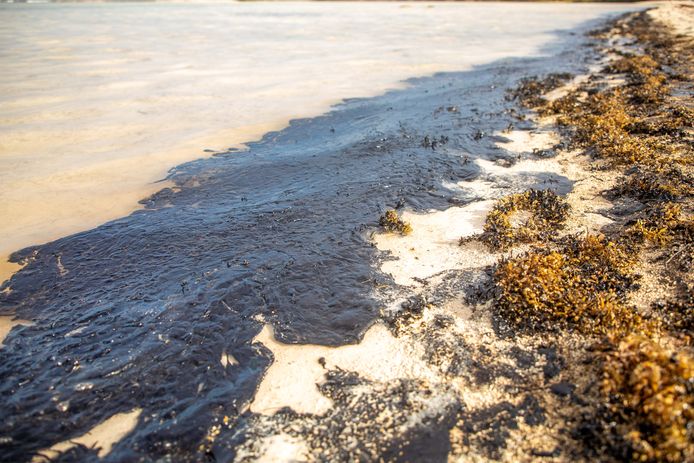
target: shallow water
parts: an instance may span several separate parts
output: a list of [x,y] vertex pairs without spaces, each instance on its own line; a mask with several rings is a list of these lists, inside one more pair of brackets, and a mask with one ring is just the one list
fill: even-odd
[[[168,454],[178,460],[204,459],[197,449],[211,425],[227,416],[233,422],[243,416],[272,355],[263,345],[250,343],[267,320],[274,325],[277,337],[284,342],[335,345],[356,342],[377,317],[381,302],[373,297],[375,285],[395,285],[391,278],[377,271],[380,256],[369,237],[384,209],[401,206],[414,210],[442,209],[482,198],[446,186],[477,175],[476,159],[492,160],[514,156],[497,146],[497,135],[511,123],[524,127],[510,112],[505,92],[524,76],[551,71],[576,70],[583,49],[578,38],[566,32],[541,51],[545,58],[504,59],[463,72],[447,73],[409,81],[408,87],[370,98],[350,100],[319,117],[294,121],[287,129],[267,134],[245,152],[231,151],[180,166],[170,176],[175,188],[164,190],[146,201],[146,209],[91,230],[17,253],[14,258],[28,263],[0,292],[0,313],[12,313],[35,324],[13,329],[0,353],[0,455],[10,461],[25,461],[36,451],[84,433],[116,414],[142,409],[134,431],[112,447],[106,461],[151,460]],[[563,177],[530,171],[522,178],[530,185],[567,192],[572,185]],[[97,451],[76,447],[66,459],[95,460]],[[213,455],[220,462],[233,457],[234,442]],[[424,138],[444,140],[434,149],[423,145]],[[219,361],[232,355],[233,363]]]
[[[85,230],[124,215],[138,207],[138,201],[159,189],[169,167],[207,155],[205,149],[222,151],[284,126],[290,118],[320,115],[342,98],[373,96],[400,85],[399,80],[440,71],[459,71],[503,57],[532,55],[552,38],[552,31],[574,26],[585,20],[626,7],[610,5],[445,4],[247,3],[218,5],[105,3],[87,4],[0,5],[0,183],[0,262],[15,250]],[[16,268],[0,264],[0,281]]]

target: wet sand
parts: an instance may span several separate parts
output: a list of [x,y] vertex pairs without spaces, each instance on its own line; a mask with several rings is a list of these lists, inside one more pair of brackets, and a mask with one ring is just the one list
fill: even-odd
[[2,315],[0,318],[0,349],[2,348],[4,339],[15,326],[24,325],[31,325],[31,321],[18,319],[13,316],[8,316]]
[[136,425],[142,410],[136,409],[127,413],[120,413],[113,416],[96,426],[85,434],[57,444],[48,449],[40,451],[31,461],[35,463],[50,461],[54,459],[77,445],[98,448],[97,455],[102,458],[108,455],[114,443],[116,443],[128,434]]

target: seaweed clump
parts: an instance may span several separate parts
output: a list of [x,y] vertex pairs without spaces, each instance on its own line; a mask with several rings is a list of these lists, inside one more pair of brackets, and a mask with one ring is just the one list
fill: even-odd
[[616,164],[632,164],[651,159],[656,155],[657,150],[652,139],[646,140],[630,136],[628,129],[638,120],[630,114],[622,91],[618,89],[612,92],[592,94],[584,101],[579,101],[573,106],[563,101],[561,105],[555,104],[550,107],[555,111],[562,111],[558,120],[560,125],[573,127],[572,143],[576,146],[590,149],[594,154]]
[[381,216],[379,220],[379,224],[385,231],[394,233],[398,233],[402,235],[406,235],[412,232],[412,226],[407,222],[403,221],[395,210],[387,210],[384,215]]
[[551,190],[539,190],[531,189],[522,193],[509,195],[498,200],[486,218],[483,233],[470,238],[461,238],[460,245],[471,239],[479,239],[492,249],[497,250],[506,249],[517,243],[528,243],[540,240],[546,240],[555,231],[562,228],[570,209],[568,203]]
[[669,202],[656,205],[651,209],[646,217],[636,220],[636,222],[628,228],[627,235],[638,244],[649,243],[657,246],[661,246],[671,242],[683,224],[682,217],[682,207],[678,204]]
[[496,302],[498,313],[514,327],[530,331],[553,331],[573,328],[583,333],[601,335],[621,335],[637,330],[648,330],[647,324],[634,308],[625,303],[625,293],[634,286],[636,277],[632,271],[634,262],[625,249],[602,236],[590,235],[583,238],[572,236],[566,238],[559,250],[535,249],[515,258],[504,261],[498,267],[494,276],[499,292]]
[[694,195],[694,178],[683,171],[681,167],[664,162],[659,165],[640,165],[635,167],[628,172],[626,181],[622,187],[617,190],[618,193],[630,196],[643,201],[655,200],[660,201],[670,201],[680,199]]
[[694,359],[685,352],[669,352],[650,339],[639,335],[632,335],[625,338],[604,355],[601,388],[608,401],[608,418],[616,424],[615,432],[621,444],[612,447],[621,450],[621,457],[632,461],[651,462],[669,462],[694,461],[694,428],[691,424],[694,420]]
[[627,85],[631,91],[630,96],[631,102],[638,104],[651,104],[658,103],[664,99],[667,95],[669,90],[664,73],[660,72],[658,63],[649,55],[634,55],[621,58],[607,67],[606,71],[613,73],[622,73],[626,74]]
[[531,77],[522,79],[517,87],[509,93],[508,100],[516,100],[526,107],[532,108],[542,106],[548,102],[542,95],[561,86],[571,79],[572,75],[569,73],[552,73],[541,79],[537,77]]

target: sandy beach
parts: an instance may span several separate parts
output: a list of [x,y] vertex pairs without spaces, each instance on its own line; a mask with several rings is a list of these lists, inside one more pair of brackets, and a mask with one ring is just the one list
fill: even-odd
[[[16,66],[2,81],[0,166],[10,179],[0,187],[2,255],[36,243],[6,265],[0,305],[0,461],[119,461],[148,460],[262,462],[362,461],[503,462],[684,461],[694,458],[692,276],[691,50],[694,10],[686,1],[650,5],[504,4],[265,4],[213,6],[155,5],[44,5],[21,11],[0,6],[0,15],[16,15],[0,31],[18,45],[0,59]],[[47,26],[38,38],[18,29],[37,18]],[[104,14],[87,32],[83,20],[97,10]],[[187,31],[175,53],[167,43],[181,30]],[[57,27],[58,11],[74,18]],[[126,29],[112,28],[123,17],[132,21]],[[155,36],[146,46],[138,44],[138,35]],[[260,34],[273,24],[282,32]],[[154,35],[149,25],[166,24]]]

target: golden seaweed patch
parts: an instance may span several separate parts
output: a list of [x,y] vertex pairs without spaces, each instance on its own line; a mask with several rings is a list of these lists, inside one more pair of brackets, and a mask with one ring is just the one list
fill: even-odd
[[666,76],[659,70],[660,66],[651,56],[645,55],[636,55],[619,59],[606,68],[607,72],[622,73],[626,74],[628,83],[631,88],[630,97],[633,102],[639,104],[650,104],[660,102],[668,93],[668,87],[666,81]]
[[680,205],[673,203],[664,203],[654,207],[650,212],[646,218],[637,220],[627,231],[627,236],[638,243],[650,243],[656,245],[665,245],[673,239],[678,227],[682,222],[682,209]]
[[590,235],[584,238],[568,237],[559,250],[533,250],[521,256],[504,261],[498,266],[494,278],[499,291],[496,306],[499,315],[514,327],[526,330],[552,331],[570,328],[589,334],[623,334],[648,328],[642,318],[634,309],[625,303],[624,295],[633,285],[636,277],[631,270],[634,262],[623,248],[601,236]]
[[408,223],[403,221],[395,210],[387,210],[384,215],[381,216],[379,220],[379,224],[384,230],[388,232],[399,233],[402,235],[406,235],[412,232],[412,226]]
[[[609,193],[642,211],[629,213],[628,226],[619,230],[612,229],[616,242],[592,235],[582,239],[552,240],[545,249],[537,249],[499,264],[494,277],[497,287],[496,308],[500,316],[516,329],[551,330],[574,329],[583,333],[608,335],[602,359],[601,394],[596,394],[587,415],[589,445],[608,450],[621,461],[664,462],[694,461],[694,359],[690,351],[694,337],[694,295],[691,271],[694,260],[694,222],[692,218],[694,190],[694,145],[692,139],[694,120],[690,94],[676,80],[691,84],[692,39],[673,36],[642,12],[617,21],[597,35],[603,38],[618,36],[636,38],[643,53],[626,56],[617,49],[612,52],[623,55],[604,69],[605,73],[619,74],[624,80],[592,78],[558,99],[547,102],[538,83],[524,82],[517,92],[520,103],[529,103],[542,115],[555,115],[571,145],[605,162],[598,167],[622,167],[623,181]],[[634,263],[645,258],[678,288],[653,306],[653,319],[645,320],[627,301],[627,293],[635,286]],[[669,351],[654,341],[656,331],[680,350]],[[677,96],[670,96],[670,84],[682,87]],[[648,245],[656,250],[640,256],[641,250]]]
[[634,461],[653,462],[675,462],[694,461],[694,429],[691,425],[694,421],[694,359],[686,352],[670,352],[642,335],[630,335],[605,354],[602,371],[601,390],[609,402],[608,407],[618,435],[629,448],[629,458]]
[[497,201],[487,217],[482,234],[460,240],[460,245],[472,239],[478,239],[488,245],[491,249],[500,250],[506,249],[517,243],[527,243],[546,239],[555,231],[563,227],[569,211],[568,203],[551,190],[539,190],[531,189],[522,193],[509,195]]

